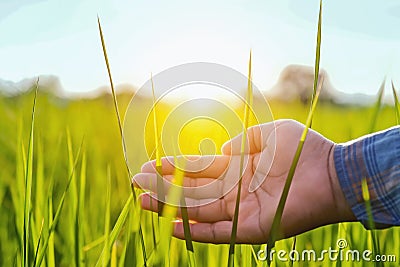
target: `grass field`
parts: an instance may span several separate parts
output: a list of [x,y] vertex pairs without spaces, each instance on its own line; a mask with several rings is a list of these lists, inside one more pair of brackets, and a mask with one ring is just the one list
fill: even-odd
[[[139,231],[141,226],[149,266],[163,258],[162,265],[185,266],[189,264],[188,255],[184,241],[173,238],[167,243],[167,250],[154,250],[153,232],[156,243],[169,237],[158,233],[157,216],[140,210],[132,197],[128,174],[126,170],[112,96],[106,95],[91,99],[62,99],[41,91],[38,92],[33,131],[31,135],[32,108],[34,99],[34,92],[12,97],[0,97],[0,215],[0,266],[22,266],[32,266],[42,258],[41,266],[93,266],[97,264],[104,266],[143,266],[143,248]],[[318,103],[312,127],[335,142],[344,142],[370,132],[371,123],[375,121],[374,131],[396,125],[396,116],[393,106],[382,106],[375,120],[376,107],[341,106],[328,103]],[[295,245],[297,250],[312,249],[319,251],[331,247],[335,250],[337,240],[342,237],[349,243],[346,249],[373,250],[372,235],[358,223],[345,223],[320,228],[297,236]],[[194,244],[194,260],[197,266],[227,266],[229,245]],[[398,227],[384,230],[374,231],[379,243],[379,254],[393,255],[397,256],[396,263],[387,262],[383,266],[399,266],[400,231]],[[274,118],[292,118],[304,123],[310,107],[297,102],[288,103],[269,101]],[[274,259],[271,266],[376,266],[376,262],[355,262],[326,260],[322,262],[315,261],[283,262]],[[267,261],[257,261],[254,254],[261,246],[239,245],[236,250],[235,260],[238,266],[265,266]],[[123,115],[133,94],[126,93],[117,95],[120,110]],[[294,238],[276,242],[276,249],[291,250]],[[181,147],[188,153],[198,153],[197,145],[182,142]],[[26,209],[25,188],[31,188],[31,209]],[[145,155],[138,155],[138,166],[146,160]],[[196,129],[199,136],[206,135],[204,127]],[[216,140],[217,152],[225,140]],[[139,111],[137,116],[147,116]],[[56,215],[61,202],[60,214]]]

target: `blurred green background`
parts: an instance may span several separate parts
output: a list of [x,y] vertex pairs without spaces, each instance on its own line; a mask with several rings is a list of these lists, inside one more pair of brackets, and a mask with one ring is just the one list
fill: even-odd
[[[39,91],[36,106],[33,151],[32,219],[30,242],[30,260],[34,257],[43,218],[44,228],[48,227],[49,214],[54,214],[72,171],[73,177],[54,235],[53,243],[49,243],[42,266],[54,266],[95,265],[104,246],[104,232],[107,213],[106,203],[107,187],[111,192],[110,213],[110,223],[112,228],[131,193],[129,178],[126,170],[116,116],[111,95],[105,94],[97,97],[76,99],[61,98],[44,91]],[[0,97],[0,252],[0,266],[20,265],[24,183],[34,93],[30,92],[12,97]],[[344,142],[368,133],[375,107],[342,105],[322,101],[318,105],[312,127],[334,142]],[[140,219],[148,255],[156,253],[153,249],[151,216],[149,212],[139,211],[130,201],[129,214],[112,246],[111,266],[143,266],[143,259],[138,230]],[[296,249],[314,249],[318,252],[329,247],[336,248],[337,238],[346,238],[350,249],[372,249],[371,234],[358,223],[346,223],[322,227],[296,237]],[[195,257],[198,266],[226,266],[228,246],[195,243]],[[291,118],[304,123],[310,106],[297,100],[290,102],[269,100],[274,119]],[[398,266],[400,241],[399,227],[376,231],[380,247],[380,253],[397,255],[397,263],[385,263],[385,266]],[[162,255],[169,258],[170,266],[184,266],[188,264],[184,242],[173,238],[169,255]],[[260,246],[238,246],[236,259],[239,266],[260,266],[266,262],[256,261],[253,252],[257,252]],[[374,130],[384,129],[397,124],[393,106],[383,105],[380,109]],[[293,266],[375,266],[372,262],[337,262],[327,260],[323,262],[295,262]],[[134,92],[125,92],[117,96],[121,114],[124,114]],[[186,153],[198,154],[198,144],[183,142],[179,144]],[[294,238],[277,242],[277,248],[291,249]],[[202,137],[207,135],[205,127],[192,128]],[[274,261],[271,266],[290,266],[289,262]],[[217,152],[227,136],[215,140]],[[138,155],[138,161],[146,162],[146,155]],[[111,179],[111,188],[107,181],[108,168]],[[137,116],[148,116],[138,110]],[[81,212],[77,219],[77,207]],[[82,188],[84,200],[80,199]],[[68,138],[71,145],[68,151]],[[84,176],[86,184],[81,183]],[[76,166],[70,165],[76,160]],[[49,234],[44,231],[44,238]]]

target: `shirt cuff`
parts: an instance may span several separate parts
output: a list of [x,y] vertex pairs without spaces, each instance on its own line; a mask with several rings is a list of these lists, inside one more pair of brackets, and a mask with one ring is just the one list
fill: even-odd
[[396,225],[400,225],[400,127],[394,127],[387,130],[363,137],[348,143],[340,144],[336,145],[334,151],[334,158],[336,171],[340,185],[349,205],[355,216],[369,230],[368,215],[362,193],[361,181],[365,178],[367,182],[370,196],[371,209],[374,222],[376,228],[384,228]]

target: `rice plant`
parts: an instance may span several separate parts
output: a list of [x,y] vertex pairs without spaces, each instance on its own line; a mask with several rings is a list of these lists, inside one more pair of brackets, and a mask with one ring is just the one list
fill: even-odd
[[384,93],[386,78],[385,76],[384,80],[383,80],[377,95],[377,98],[373,107],[372,112],[372,116],[370,122],[370,126],[369,133],[370,133],[374,132],[378,117],[381,108],[382,98]]
[[394,109],[395,107],[396,120],[397,124],[400,124],[400,108],[399,99],[397,94],[396,89],[394,85],[393,80],[391,83],[392,87],[392,91],[394,99],[394,104],[395,102]]
[[24,205],[23,233],[21,242],[22,252],[23,252],[22,256],[23,262],[22,266],[29,266],[29,248],[30,240],[31,214],[32,192],[32,184],[33,176],[32,172],[33,166],[33,145],[35,118],[35,114],[36,104],[39,82],[39,77],[36,82],[35,91],[31,116],[31,125],[30,130],[28,147],[27,156],[27,161],[25,167],[25,175],[24,198]]
[[249,115],[251,111],[252,103],[253,99],[252,84],[252,54],[250,50],[250,53],[248,67],[248,79],[247,92],[246,96],[244,113],[243,124],[243,131],[241,143],[240,163],[239,168],[239,174],[240,176],[238,182],[237,191],[233,221],[232,228],[229,250],[228,266],[234,266],[235,245],[236,241],[238,223],[240,204],[240,200],[242,184],[242,176],[244,169],[245,150],[246,146],[247,138],[247,129],[249,126]]
[[301,136],[293,159],[291,164],[281,196],[278,205],[273,221],[270,231],[269,238],[267,244],[268,250],[274,247],[276,242],[280,237],[280,225],[283,212],[284,208],[297,165],[301,154],[308,131],[311,126],[315,110],[323,83],[323,79],[319,79],[319,66],[320,60],[321,38],[322,10],[322,1],[320,1],[319,17],[318,22],[318,28],[317,39],[315,67],[314,82],[314,87],[310,109],[304,129]]
[[[112,78],[110,66],[107,53],[103,34],[100,21],[100,19],[98,16],[98,25],[101,42],[103,50],[103,53],[106,65],[109,78],[110,85],[112,92],[114,106],[117,117],[119,130],[121,136],[124,155],[126,168],[129,175],[129,180],[132,176],[132,174],[129,168],[126,156],[126,147],[125,140],[123,135],[123,131],[122,122],[118,106],[117,99],[114,87],[113,79]],[[144,261],[144,264],[146,267],[147,263],[147,258],[145,244],[141,224],[139,224],[139,236],[141,241],[142,249],[142,253]],[[131,189],[134,202],[136,199],[136,193],[134,188],[132,184],[131,185]]]

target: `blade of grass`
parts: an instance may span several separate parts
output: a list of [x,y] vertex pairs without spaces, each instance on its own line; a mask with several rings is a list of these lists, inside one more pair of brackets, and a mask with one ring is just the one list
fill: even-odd
[[159,252],[161,252],[157,256],[157,263],[161,263],[164,258],[164,266],[168,266],[169,262],[166,256],[164,255],[168,255],[170,247],[169,246],[172,234],[173,226],[172,222],[176,217],[178,206],[181,202],[183,191],[182,187],[184,175],[184,158],[181,158],[183,163],[179,164],[178,159],[175,154],[174,156],[176,165],[175,170],[173,176],[172,185],[169,190],[168,195],[168,204],[164,205],[162,216],[166,221],[160,224],[160,231],[163,235],[163,238],[160,238]]
[[394,99],[395,107],[396,121],[399,126],[400,122],[400,107],[399,100],[393,80],[391,82],[393,95]]
[[[129,230],[126,234],[126,249],[124,261],[124,265],[121,265],[121,257],[120,260],[120,266],[133,266],[144,265],[139,263],[139,259],[138,254],[139,254],[138,247],[140,244],[138,238],[136,238],[138,230],[139,225],[137,221],[137,217],[135,212],[130,211],[127,220],[126,224],[126,228]],[[153,262],[154,258],[151,254],[152,251],[149,251],[147,255],[147,262],[148,266],[154,266]],[[134,207],[139,211],[140,207]]]
[[48,246],[50,238],[58,223],[60,216],[62,210],[64,206],[66,195],[67,197],[72,180],[78,161],[81,151],[83,144],[83,139],[82,141],[76,156],[72,171],[69,175],[69,178],[66,186],[64,190],[58,206],[54,217],[51,224],[50,223],[49,232],[47,237],[44,241],[44,244],[39,254],[38,260],[34,262],[34,267],[36,266],[40,266],[42,262]]
[[[379,255],[380,253],[380,248],[378,239],[373,229],[375,229],[375,225],[373,217],[370,199],[369,188],[367,180],[364,177],[361,182],[362,190],[362,194],[367,214],[368,218],[368,228],[369,226],[372,241],[374,253],[374,255]],[[375,266],[383,266],[382,262],[378,261],[375,264]]]
[[[129,176],[129,180],[133,177],[128,164],[126,149],[126,144],[123,132],[122,124],[120,115],[117,102],[117,99],[112,78],[110,66],[106,49],[106,47],[99,17],[97,17],[98,25],[99,32],[103,51],[103,54],[105,61],[107,69],[110,85],[112,92],[114,107],[116,112],[118,123],[119,130],[122,141],[123,151],[126,168]],[[143,234],[141,223],[139,223],[139,236],[142,247],[142,252],[144,260],[144,266],[147,266],[147,260],[145,244]],[[137,198],[135,190],[133,184],[129,181],[130,182],[133,199],[134,203],[136,203],[136,198]]]
[[110,244],[110,220],[111,200],[111,175],[110,166],[108,166],[107,169],[107,177],[106,198],[106,207],[105,218],[105,222],[104,237],[105,235],[104,247],[103,251],[105,252],[104,254],[103,261],[102,263],[103,267],[107,267],[110,259],[110,248],[109,250]]
[[289,191],[291,184],[304,144],[309,128],[311,127],[313,116],[319,96],[323,83],[323,77],[319,78],[319,69],[320,57],[321,41],[322,7],[322,0],[320,0],[320,5],[318,23],[318,28],[317,39],[315,67],[314,85],[315,87],[312,98],[311,106],[303,132],[298,144],[294,157],[291,164],[278,206],[272,223],[270,232],[269,237],[267,243],[267,254],[275,245],[276,240],[280,238],[280,225],[284,207],[286,202]]
[[189,219],[185,198],[183,192],[181,193],[180,206],[182,219],[184,231],[185,242],[186,248],[189,264],[189,266],[193,267],[196,266],[195,256],[194,254],[194,250],[191,233],[190,228]]
[[256,252],[254,248],[254,245],[252,245],[250,246],[251,250],[251,253],[253,261],[256,263],[256,266],[261,266],[260,259],[259,261],[257,254],[256,256]]
[[[153,101],[153,112],[154,116],[153,119],[154,125],[155,145],[155,149],[152,154],[155,152],[156,156],[156,164],[157,186],[157,192],[163,195],[164,195],[163,188],[158,188],[160,187],[158,186],[163,184],[162,175],[162,168],[161,157],[158,148],[158,143],[159,139],[158,135],[157,124],[156,111],[155,106],[156,102],[155,97],[153,80],[152,73],[151,76],[152,89]],[[156,228],[155,224],[154,215],[153,213],[150,214],[151,218],[152,239],[153,243],[153,251],[156,252],[157,248],[157,243]],[[159,217],[162,213],[161,214],[162,207],[162,203],[158,201],[158,211],[157,216]],[[153,208],[153,202],[150,202],[150,210],[154,209]],[[150,189],[153,189],[152,179],[151,181],[150,179]],[[159,219],[158,222],[158,230],[160,229],[159,226]],[[150,254],[149,253],[148,258],[150,258]]]
[[[48,229],[48,212],[45,212],[47,207],[47,198],[46,194],[43,194],[43,189],[45,188],[44,181],[44,163],[43,148],[41,134],[37,134],[36,143],[36,171],[36,177],[35,181],[36,185],[35,196],[35,200],[34,217],[32,217],[32,228],[33,244],[36,244],[35,255],[33,262],[36,261],[43,236],[41,235],[44,233],[43,229]],[[42,218],[40,225],[38,220],[36,226],[34,218]],[[40,229],[39,236],[36,236],[36,229]]]
[[315,64],[314,73],[313,91],[310,109],[312,106],[312,102],[313,102],[317,91],[318,81],[320,66],[320,49],[321,45],[322,21],[322,0],[320,0],[318,22],[317,38],[316,49]]
[[188,259],[189,261],[189,266],[196,266],[195,256],[194,254],[194,250],[191,233],[190,228],[188,213],[186,205],[186,202],[183,194],[182,193],[181,200],[181,208],[180,206],[182,219],[183,224],[185,241]]
[[110,267],[117,267],[117,244],[115,241],[112,247],[111,258],[111,262]]
[[156,162],[157,184],[157,196],[159,201],[158,202],[158,212],[159,216],[162,214],[163,204],[165,201],[165,197],[163,180],[162,165],[161,157],[160,134],[158,130],[158,126],[156,104],[157,106],[156,100],[154,86],[153,78],[151,74],[152,95],[153,99],[153,108],[152,113],[153,111],[154,133],[155,142]]
[[253,97],[252,84],[252,52],[250,51],[248,67],[248,81],[245,106],[244,115],[243,131],[241,143],[241,150],[239,172],[240,178],[239,178],[235,208],[232,228],[230,242],[228,260],[228,266],[234,266],[234,259],[235,247],[237,232],[237,227],[239,214],[240,200],[241,191],[242,183],[242,178],[244,163],[245,148],[247,140],[247,131],[249,120],[249,116],[250,110],[252,106]]
[[18,265],[22,266],[23,262],[24,236],[24,226],[23,228],[24,220],[24,210],[20,208],[24,206],[24,202],[25,174],[25,166],[26,162],[25,149],[23,142],[23,127],[22,116],[21,113],[19,117],[17,141],[18,148],[16,152],[16,156],[15,160],[16,164],[15,173],[16,171],[16,181],[15,185],[10,187],[11,195],[16,217],[15,222],[18,227],[16,233],[18,237],[19,245],[18,251],[20,254],[16,256],[16,260],[21,261]]
[[[123,242],[122,243],[122,252],[120,254],[118,266],[121,267],[125,266],[126,265],[125,260],[126,262],[126,257],[127,253],[128,245],[130,241],[130,237],[131,235],[129,233],[125,235],[125,238]],[[131,221],[132,220],[128,219],[127,226],[128,229],[130,229]]]
[[53,160],[53,167],[50,176],[47,178],[51,181],[48,187],[47,200],[48,205],[46,210],[47,216],[47,230],[46,228],[48,241],[47,258],[47,263],[49,267],[55,267],[55,241],[54,232],[49,230],[53,222],[53,193],[54,180],[53,178],[56,170],[57,162],[59,162],[61,147],[62,140],[62,136],[63,135],[59,134],[55,151],[57,151],[56,155]]
[[[151,226],[152,232],[153,250],[156,251],[157,249],[157,240],[156,231],[155,220],[154,218],[156,215],[155,215],[152,213],[150,214],[151,218]],[[150,202],[150,208],[152,211],[153,206],[152,202]],[[150,187],[152,187],[152,183],[150,180]],[[150,255],[150,253],[148,256],[149,259]],[[157,214],[157,217],[158,215],[159,217],[158,213]],[[159,226],[158,229],[159,231]]]
[[104,243],[105,237],[104,235],[99,238],[98,238],[95,240],[87,244],[83,247],[83,251],[87,252],[103,243]]
[[78,231],[77,242],[78,252],[79,266],[84,265],[86,260],[84,250],[83,252],[83,248],[85,241],[84,229],[85,213],[85,201],[86,179],[86,153],[85,148],[82,154],[81,166],[80,181],[79,193],[78,204],[78,208],[77,225],[80,225],[80,227],[77,227]]
[[32,191],[32,183],[33,177],[32,173],[33,165],[33,146],[35,118],[36,105],[38,90],[39,80],[39,76],[36,81],[34,97],[31,115],[31,121],[29,139],[27,155],[27,159],[25,176],[24,199],[24,209],[23,232],[23,258],[22,256],[23,262],[23,266],[29,266],[29,254],[30,232],[30,217],[31,213]]
[[[118,217],[116,222],[112,230],[109,235],[109,245],[108,250],[109,252],[112,248],[111,247],[112,245],[116,240],[119,234],[120,233],[129,213],[133,200],[133,195],[131,194],[130,196],[125,203],[125,204],[121,212]],[[96,266],[98,266],[102,263],[105,252],[105,248],[104,247],[97,262]],[[144,263],[144,265],[146,264],[148,263]],[[88,247],[88,244],[87,246],[84,247]]]
[[[375,228],[371,208],[369,191],[368,186],[366,179],[362,179],[362,189],[363,197],[366,209],[368,216],[368,221],[370,230],[370,234],[372,241],[374,252],[375,254],[379,254],[380,249],[379,246],[379,242],[377,237],[373,229]],[[380,112],[383,95],[385,87],[386,77],[385,77],[382,82],[378,93],[377,98],[373,108],[371,122],[370,126],[369,133],[372,133],[375,129],[378,117],[379,112]],[[382,262],[376,262],[376,266],[382,266]]]
[[69,233],[68,238],[69,236],[69,241],[71,245],[72,260],[75,264],[75,266],[79,266],[79,247],[77,243],[77,237],[79,233],[78,219],[77,198],[78,200],[77,190],[76,177],[74,169],[75,163],[72,145],[72,140],[70,131],[68,126],[66,132],[67,141],[68,159],[68,170],[72,175],[71,177],[70,188],[68,192],[68,201],[69,205],[68,206],[70,214],[67,219],[70,221]]
[[[294,236],[292,245],[291,250],[291,251],[295,251],[296,249],[296,244],[297,240],[296,236]],[[294,263],[294,258],[291,258],[289,263],[289,267],[293,267]]]
[[[40,239],[38,231],[36,228],[36,220],[35,216],[32,215],[34,214],[31,214],[30,225],[30,238],[32,245],[38,244]],[[36,251],[37,247],[32,247],[31,251]],[[34,206],[33,203],[32,205]],[[30,212],[32,213],[32,211]],[[40,231],[40,228],[39,229]]]
[[252,266],[251,249],[251,245],[245,244],[247,245],[242,245],[240,248],[239,264],[239,266],[246,267],[250,267]]
[[375,102],[372,113],[371,122],[369,130],[369,134],[370,133],[374,132],[378,116],[381,106],[382,99],[384,91],[386,78],[385,76],[384,80],[383,80],[378,93],[376,102]]
[[37,243],[37,245],[35,251],[35,255],[33,263],[34,261],[35,263],[39,252],[39,248],[41,243],[43,231],[44,222],[44,218],[43,217],[41,224],[40,232],[39,233],[39,237]]
[[[42,193],[42,191],[44,187],[44,171],[43,150],[42,139],[39,137],[42,135],[37,135],[36,144],[36,149],[37,153],[36,154],[37,158],[36,163],[36,177],[35,182],[36,180],[35,201],[35,208],[34,212],[36,218],[44,218],[44,214],[42,213],[46,204],[46,198],[45,200],[46,195]],[[41,225],[37,224],[37,229],[40,229]]]
[[49,227],[48,232],[48,245],[47,262],[49,267],[55,267],[55,247],[54,234],[51,230],[50,232],[50,227],[53,223],[53,202],[52,198],[53,192],[53,182],[51,181],[50,183],[48,197],[48,223]]
[[274,248],[275,241],[280,238],[280,231],[279,229],[284,207],[286,202],[289,191],[293,178],[304,144],[310,126],[321,89],[323,83],[323,79],[321,79],[318,90],[313,103],[311,111],[308,116],[305,126],[300,139],[290,168],[287,177],[284,187],[273,221],[270,232],[269,239],[267,243],[268,244],[267,248],[270,249]]
[[[154,134],[155,142],[156,162],[157,184],[158,209],[158,214],[160,215],[162,214],[163,204],[165,201],[165,197],[163,177],[162,169],[161,150],[160,141],[161,143],[161,136],[158,130],[157,110],[156,107],[157,104],[155,95],[155,91],[153,77],[151,74],[152,95],[153,99],[153,106],[152,113],[153,111]],[[180,203],[181,201],[181,213],[183,222],[185,239],[187,252],[190,266],[195,266],[194,250],[193,247],[188,215],[185,200],[182,193]],[[155,239],[152,241],[155,242]],[[176,157],[176,150],[175,155]],[[154,230],[154,224],[153,227]]]
[[[377,237],[373,229],[375,228],[371,208],[369,191],[368,186],[366,179],[362,179],[362,192],[367,214],[368,214],[368,221],[370,230],[370,234],[372,241],[374,252],[375,254],[379,254],[380,249],[379,246],[379,242]],[[376,101],[373,108],[371,122],[370,126],[369,133],[372,133],[375,129],[378,117],[379,112],[380,112],[383,95],[385,87],[386,77],[385,77],[382,82],[378,93]],[[376,262],[376,266],[382,266],[382,262]]]
[[[320,65],[320,51],[321,43],[322,23],[322,0],[320,0],[319,10],[318,21],[317,35],[316,48],[314,71],[313,91],[311,98],[310,111],[315,98],[315,97],[317,89],[319,75]],[[312,122],[311,120],[310,127],[311,128],[312,126]]]

